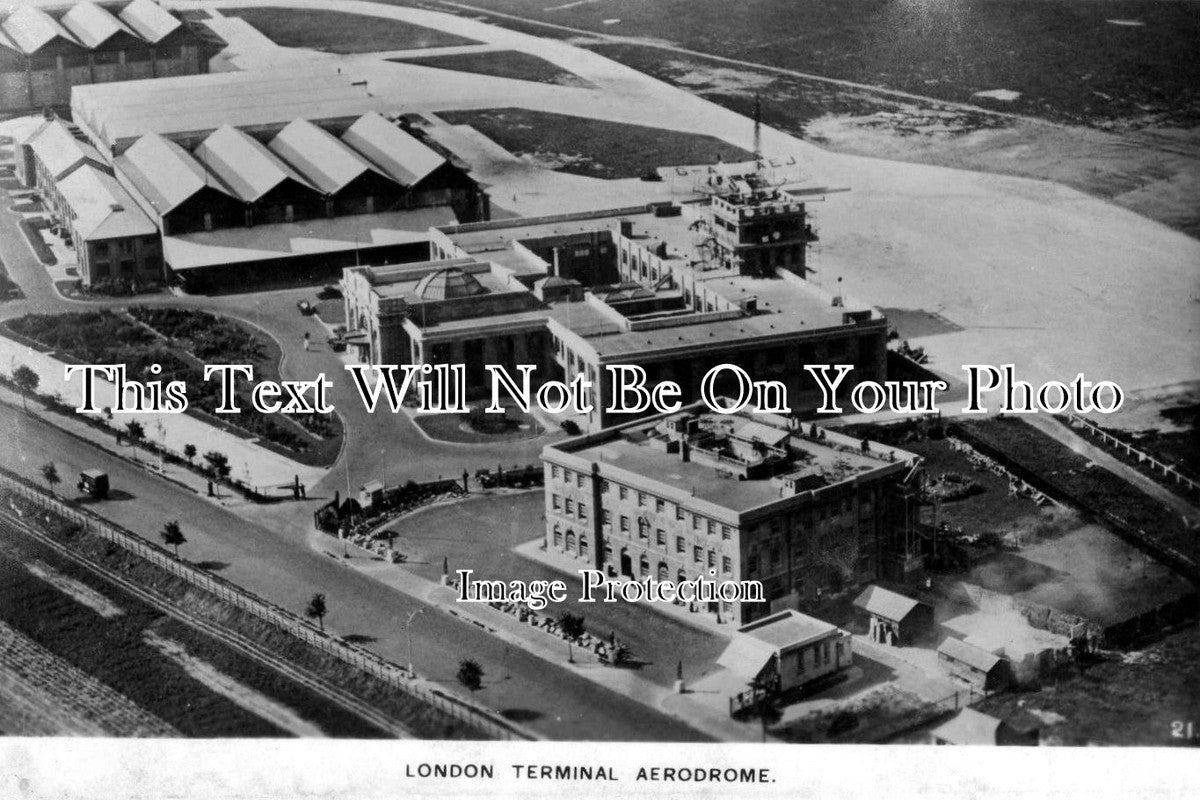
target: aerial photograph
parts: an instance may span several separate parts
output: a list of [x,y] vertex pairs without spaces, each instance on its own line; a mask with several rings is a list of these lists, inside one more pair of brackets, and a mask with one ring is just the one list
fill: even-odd
[[[0,742],[28,737],[412,740],[1190,748],[1200,740],[1200,0],[0,0]],[[604,764],[542,774],[559,781],[609,780]]]

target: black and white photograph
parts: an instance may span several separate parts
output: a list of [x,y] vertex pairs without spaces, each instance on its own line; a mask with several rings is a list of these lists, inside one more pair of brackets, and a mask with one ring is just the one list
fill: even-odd
[[1200,370],[1200,0],[0,0],[0,795],[25,798],[756,797],[1174,797],[1200,774]]

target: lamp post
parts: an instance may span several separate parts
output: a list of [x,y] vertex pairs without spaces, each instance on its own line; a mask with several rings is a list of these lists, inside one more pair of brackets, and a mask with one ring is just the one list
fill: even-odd
[[410,677],[415,677],[415,673],[413,665],[413,655],[411,631],[411,626],[414,618],[419,614],[423,613],[423,609],[419,608],[409,613],[407,618],[406,629],[408,649],[408,670]]

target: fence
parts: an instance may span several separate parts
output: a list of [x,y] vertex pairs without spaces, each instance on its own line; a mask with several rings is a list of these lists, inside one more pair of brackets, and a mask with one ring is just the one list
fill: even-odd
[[1136,457],[1140,463],[1148,463],[1152,469],[1158,469],[1164,477],[1171,477],[1178,483],[1185,485],[1193,492],[1200,490],[1200,483],[1184,475],[1176,468],[1157,459],[1153,456],[1116,436],[1109,433],[1094,423],[1076,415],[1072,414],[1067,416],[1073,427],[1080,427],[1092,435],[1100,438],[1103,443],[1113,445],[1123,450],[1128,455]]
[[85,510],[70,506],[0,466],[0,486],[50,510],[67,520],[82,526],[86,532],[98,535],[147,561],[282,630],[318,649],[377,678],[390,687],[417,698],[454,718],[475,726],[486,735],[505,740],[530,740],[538,737],[506,720],[496,713],[436,688],[429,688],[416,683],[416,677],[403,668],[364,649],[331,637],[306,620],[224,579],[192,566],[164,549],[115,524]]

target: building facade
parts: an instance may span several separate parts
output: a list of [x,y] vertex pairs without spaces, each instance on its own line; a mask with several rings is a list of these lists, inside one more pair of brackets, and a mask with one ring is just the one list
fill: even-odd
[[209,60],[219,47],[208,38],[151,0],[136,0],[124,5],[99,5],[86,1],[56,11],[28,5],[20,7],[0,21],[0,112],[16,112],[69,106],[72,86],[207,73]]
[[545,549],[567,567],[600,569],[613,578],[686,580],[702,576],[720,580],[762,581],[766,603],[714,603],[697,610],[746,623],[780,610],[808,608],[823,598],[878,578],[896,529],[905,527],[910,511],[901,500],[902,489],[913,480],[919,464],[918,457],[765,414],[715,415],[698,404],[683,412],[632,423],[545,447],[542,457],[545,469]]

